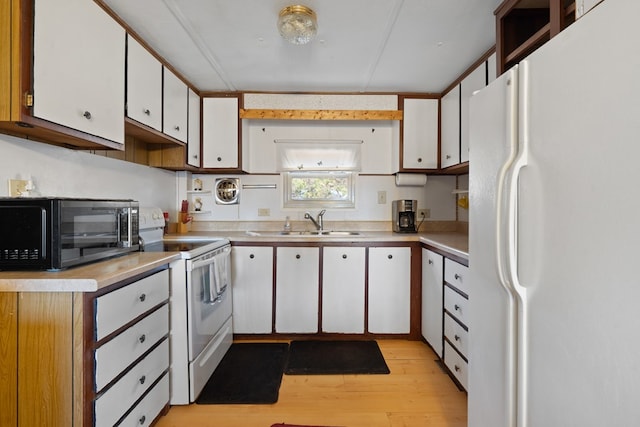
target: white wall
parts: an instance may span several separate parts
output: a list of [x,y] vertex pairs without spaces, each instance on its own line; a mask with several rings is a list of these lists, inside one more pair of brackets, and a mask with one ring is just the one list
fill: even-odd
[[37,188],[34,195],[49,196],[99,198],[124,198],[138,200],[141,206],[158,206],[165,210],[176,211],[176,181],[174,172],[144,166],[91,154],[86,152],[68,149],[22,139],[0,134],[0,196],[9,196],[8,179],[32,179]]
[[[396,187],[394,175],[384,176],[357,176],[356,209],[328,209],[324,219],[328,221],[351,221],[355,220],[372,221],[391,221],[392,210],[391,201],[398,199],[418,199],[418,209],[431,209],[431,216],[428,220],[451,221],[456,220],[455,197],[452,193],[457,179],[453,176],[429,176],[425,187]],[[305,209],[283,209],[282,204],[282,179],[280,175],[224,175],[224,177],[240,178],[240,185],[247,184],[276,184],[276,189],[241,189],[239,205],[215,205],[213,194],[196,195],[204,202],[202,210],[211,214],[197,214],[195,221],[282,221],[289,215],[292,221],[304,220]],[[209,175],[195,174],[190,177],[186,177],[185,186],[191,188],[190,179],[198,178],[203,180],[203,190],[212,190],[216,179],[222,175]],[[387,204],[377,204],[378,191],[386,191]],[[270,216],[258,216],[258,209],[266,209],[270,211]],[[197,196],[190,195],[192,199]]]

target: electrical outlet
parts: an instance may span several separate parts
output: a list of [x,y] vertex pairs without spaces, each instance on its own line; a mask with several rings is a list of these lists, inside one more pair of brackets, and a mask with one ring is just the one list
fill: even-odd
[[258,211],[258,216],[263,217],[270,216],[270,209],[268,208],[259,208]]
[[430,218],[430,209],[418,209],[418,215],[419,219],[423,219]]
[[28,194],[29,180],[19,180],[9,179],[9,192],[11,197],[18,197],[23,196]]
[[378,191],[377,196],[377,203],[380,204],[386,204],[387,200],[387,196],[386,191]]

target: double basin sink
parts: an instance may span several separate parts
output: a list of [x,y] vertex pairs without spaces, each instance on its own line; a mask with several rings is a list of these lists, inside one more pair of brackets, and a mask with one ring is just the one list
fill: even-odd
[[291,237],[343,237],[360,236],[362,233],[351,231],[278,231],[274,231],[270,232],[254,232],[250,234],[260,236],[268,236]]

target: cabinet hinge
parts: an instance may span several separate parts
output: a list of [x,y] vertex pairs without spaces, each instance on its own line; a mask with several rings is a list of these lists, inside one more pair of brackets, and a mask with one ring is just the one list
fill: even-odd
[[28,107],[33,107],[34,97],[33,99],[33,94],[29,93],[26,93],[25,96],[25,106]]

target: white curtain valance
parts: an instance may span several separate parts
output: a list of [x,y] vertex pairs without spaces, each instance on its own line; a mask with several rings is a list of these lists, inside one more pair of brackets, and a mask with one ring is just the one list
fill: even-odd
[[361,171],[361,146],[363,141],[359,140],[275,140],[277,149],[278,171]]

